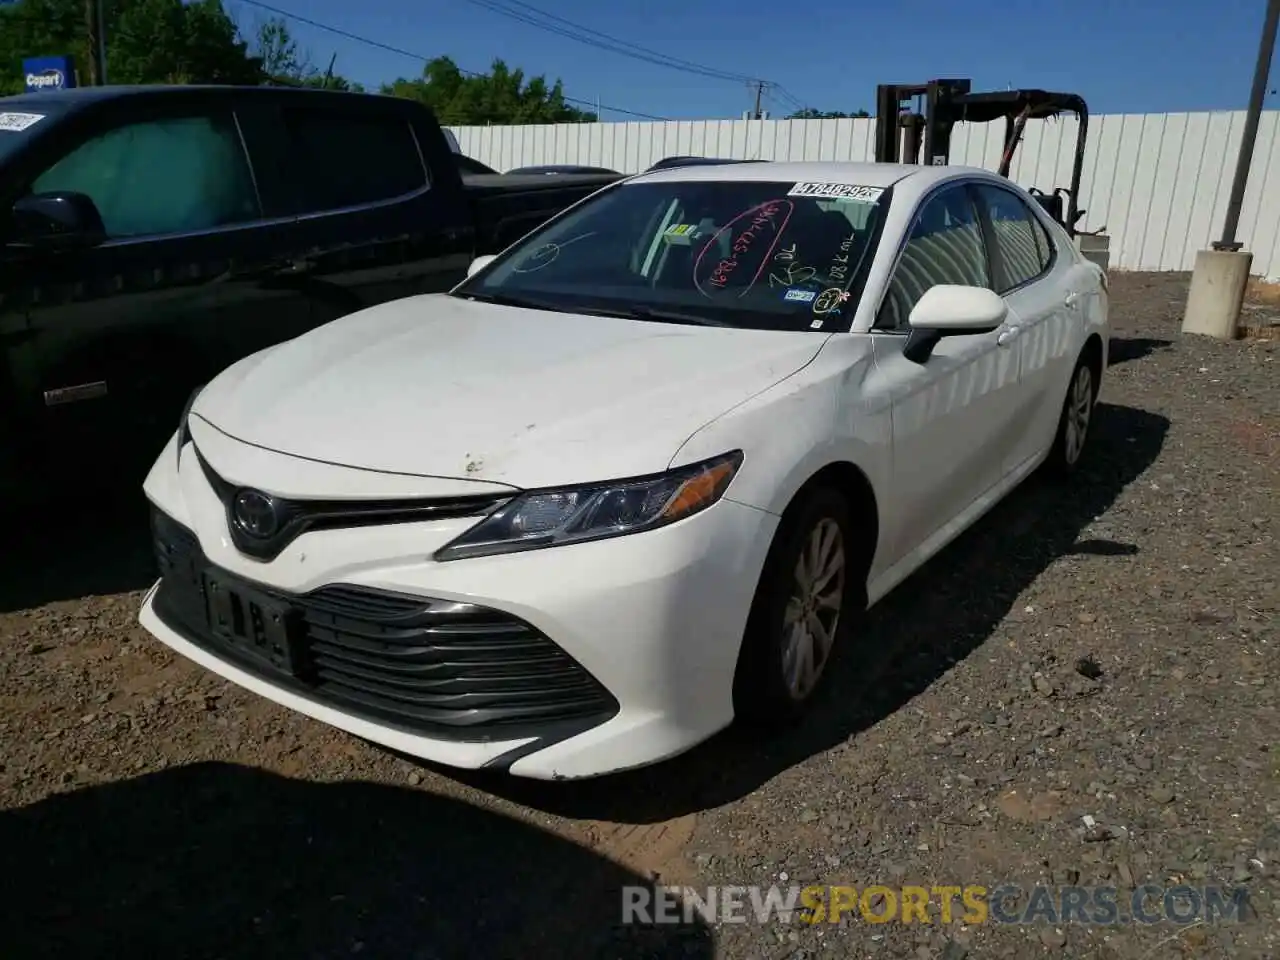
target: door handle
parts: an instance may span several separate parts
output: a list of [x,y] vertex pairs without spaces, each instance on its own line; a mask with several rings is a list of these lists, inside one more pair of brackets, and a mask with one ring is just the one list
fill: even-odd
[[310,273],[316,267],[313,261],[302,259],[277,259],[234,270],[230,274],[230,278],[237,280],[258,280],[262,281],[278,278],[298,277]]
[[1074,309],[1077,305],[1079,301],[1079,294],[1075,292],[1069,292],[1064,298],[1063,303],[1066,308],[1070,309]]
[[273,272],[277,275],[282,276],[297,276],[306,274],[311,272],[315,269],[315,265],[314,261],[306,259],[288,259],[278,264]]
[[997,337],[996,341],[998,346],[1006,346],[1016,339],[1020,331],[1018,327],[1014,326],[1010,326],[1000,332]]

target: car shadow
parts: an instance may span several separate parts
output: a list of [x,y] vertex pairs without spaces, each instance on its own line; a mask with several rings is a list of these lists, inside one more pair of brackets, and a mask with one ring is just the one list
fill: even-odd
[[0,519],[7,547],[0,554],[0,613],[37,607],[51,602],[144,589],[153,582],[157,574],[151,546],[147,503],[140,491],[96,497],[91,501],[78,502],[61,499],[10,511]]
[[232,764],[199,763],[119,782],[81,789],[0,814],[0,841],[8,884],[3,940],[5,958],[66,957],[350,958],[567,957],[714,956],[714,934],[704,922],[623,925],[624,886],[651,889],[649,881],[592,852],[530,824],[429,792],[366,782],[310,783]]
[[1159,350],[1172,346],[1172,341],[1164,339],[1152,338],[1136,338],[1112,337],[1109,342],[1108,359],[1108,366],[1114,366],[1143,358]]
[[980,646],[1005,618],[1022,592],[1054,562],[1066,556],[1084,556],[1105,563],[1138,553],[1142,545],[1080,536],[1158,456],[1170,423],[1164,417],[1130,407],[1099,403],[1087,458],[1067,488],[1040,477],[1032,477],[989,514],[873,608],[860,634],[858,646],[835,663],[823,696],[799,727],[765,739],[733,728],[681,756],[651,767],[580,782],[544,782],[438,768],[432,769],[521,803],[558,815],[634,823],[652,823],[730,803],[745,796],[786,769],[842,743],[897,710]]

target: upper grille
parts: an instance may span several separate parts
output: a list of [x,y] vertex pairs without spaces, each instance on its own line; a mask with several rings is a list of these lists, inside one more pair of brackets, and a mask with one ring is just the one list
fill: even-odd
[[233,506],[236,496],[244,489],[220,477],[211,467],[197,448],[192,447],[208,483],[223,504],[227,514],[227,526],[233,542],[242,553],[260,560],[272,560],[301,534],[309,530],[341,528],[466,517],[481,517],[510,500],[510,494],[486,494],[462,497],[423,499],[373,500],[286,500],[273,497],[279,517],[278,529],[270,538],[248,537],[234,521]]
[[259,676],[341,710],[421,734],[452,740],[487,740],[552,735],[569,726],[584,729],[611,717],[619,707],[605,688],[563,650],[529,624],[509,614],[476,605],[396,594],[355,586],[328,586],[297,596],[245,581],[206,562],[195,535],[156,510],[153,514],[153,536],[162,577],[154,606],[159,617],[191,642]]

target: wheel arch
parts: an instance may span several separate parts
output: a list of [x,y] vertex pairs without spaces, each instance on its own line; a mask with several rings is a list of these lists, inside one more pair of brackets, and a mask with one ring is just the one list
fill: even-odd
[[782,525],[800,509],[809,493],[821,487],[828,487],[841,494],[849,505],[855,526],[868,535],[858,538],[858,564],[864,579],[869,575],[878,552],[881,529],[879,505],[874,486],[865,471],[851,460],[831,460],[811,473],[794,492],[782,512]]
[[1089,366],[1093,377],[1095,401],[1100,390],[1104,371],[1106,352],[1101,335],[1095,331],[1089,334],[1081,350],[1080,356]]
[[793,492],[785,507],[768,549],[753,592],[751,608],[735,665],[732,683],[735,717],[758,721],[767,717],[767,705],[778,701],[772,696],[763,705],[753,697],[766,675],[773,658],[765,652],[772,648],[761,645],[761,629],[767,621],[771,592],[787,551],[792,549],[794,533],[812,496],[819,490],[829,491],[845,503],[850,511],[849,523],[857,530],[867,529],[868,535],[854,539],[861,552],[853,562],[860,575],[846,582],[850,600],[861,606],[862,610],[851,610],[855,622],[865,610],[868,602],[867,585],[878,544],[880,524],[874,488],[867,474],[852,461],[838,459],[827,462],[809,473]]

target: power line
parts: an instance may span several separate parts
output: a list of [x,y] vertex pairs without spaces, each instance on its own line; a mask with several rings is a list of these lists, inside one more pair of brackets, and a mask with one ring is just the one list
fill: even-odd
[[649,63],[712,79],[746,84],[749,90],[753,91],[756,107],[754,112],[758,117],[760,96],[766,87],[775,87],[789,100],[795,102],[795,109],[805,109],[805,103],[772,81],[723,70],[669,55],[585,26],[539,8],[523,0],[467,0],[473,5],[551,33],[566,37],[580,43]]
[[741,83],[754,83],[756,78],[723,70],[665,54],[587,27],[540,9],[522,0],[467,0],[472,4],[495,13],[584,44],[642,61],[713,79]]
[[774,92],[784,98],[786,102],[793,106],[797,110],[805,109],[809,105],[780,85],[775,83],[773,87]]
[[[390,45],[282,9],[258,0],[238,0],[244,3],[267,11],[290,20],[305,24],[341,37],[411,59],[429,63],[434,58]],[[649,120],[662,121],[666,118],[573,97],[562,95],[565,101],[589,107],[593,109],[601,109]],[[470,77],[486,78],[490,75],[459,68],[460,72]]]

